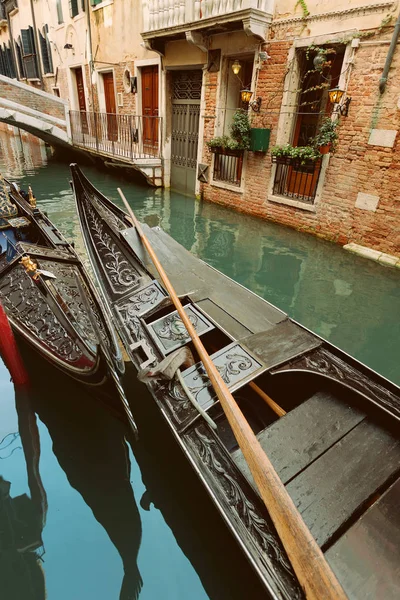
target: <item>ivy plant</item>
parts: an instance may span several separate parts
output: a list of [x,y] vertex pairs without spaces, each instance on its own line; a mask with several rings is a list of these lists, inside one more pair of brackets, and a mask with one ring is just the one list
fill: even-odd
[[338,136],[337,129],[339,122],[337,121],[332,121],[332,119],[328,117],[325,117],[322,122],[315,137],[311,141],[312,145],[316,148],[330,144],[330,150],[333,152],[336,148]]

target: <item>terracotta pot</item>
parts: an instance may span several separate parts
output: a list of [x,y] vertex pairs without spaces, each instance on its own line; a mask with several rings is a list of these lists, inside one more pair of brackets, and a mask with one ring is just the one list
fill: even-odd
[[329,143],[325,145],[319,147],[319,150],[322,155],[327,154],[330,152],[331,147],[331,143]]

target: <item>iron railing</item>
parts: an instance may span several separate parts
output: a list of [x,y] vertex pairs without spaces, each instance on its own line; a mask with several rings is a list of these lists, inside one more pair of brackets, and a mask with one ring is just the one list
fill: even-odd
[[274,181],[273,194],[290,198],[306,203],[313,204],[315,199],[316,193],[321,167],[321,160],[311,161],[304,164],[290,160],[283,159],[282,161],[276,160],[277,164]]
[[213,180],[224,182],[239,187],[241,183],[243,164],[243,159],[244,151],[234,151],[224,150],[222,153],[217,150],[215,154],[213,176]]
[[141,158],[161,158],[161,117],[125,115],[86,111],[70,111],[71,136],[73,144],[89,149],[116,157],[126,158],[131,160]]

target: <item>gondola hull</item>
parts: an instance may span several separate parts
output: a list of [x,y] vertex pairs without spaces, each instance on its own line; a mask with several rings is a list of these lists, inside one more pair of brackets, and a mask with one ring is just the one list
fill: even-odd
[[[106,314],[84,268],[73,248],[42,212],[32,206],[11,186],[2,190],[2,218],[0,233],[0,298],[14,332],[26,343],[48,361],[68,375],[90,387],[101,394],[111,392],[110,380],[110,368],[117,373],[123,373],[123,362],[110,319]],[[29,264],[22,262],[26,258],[30,260]]]
[[[365,527],[385,502],[389,504],[400,490],[400,438],[398,434],[400,415],[400,391],[398,387],[287,317],[284,313],[193,256],[158,228],[143,228],[213,361],[241,408],[312,533],[352,598],[364,598],[365,588],[357,584],[357,572],[351,577],[343,566],[349,547],[354,553],[360,522]],[[127,216],[91,185],[76,166],[72,164],[73,183],[83,235],[92,264],[128,354],[146,384],[178,443],[265,586],[267,596],[274,599],[303,598],[303,592],[230,428],[200,363],[181,366],[185,388],[176,377],[168,379],[156,373],[160,363],[185,345],[199,359],[153,266]],[[400,548],[399,539],[377,540],[382,546],[382,564],[376,566],[371,589],[383,579],[384,565],[391,565],[388,547]],[[254,383],[285,408],[287,414],[279,420],[254,389]],[[400,572],[391,567],[388,598],[396,598],[400,592]],[[217,426],[215,431],[197,411],[185,390],[186,388]],[[107,262],[103,256],[111,249],[112,258]],[[393,512],[388,518],[398,521]]]

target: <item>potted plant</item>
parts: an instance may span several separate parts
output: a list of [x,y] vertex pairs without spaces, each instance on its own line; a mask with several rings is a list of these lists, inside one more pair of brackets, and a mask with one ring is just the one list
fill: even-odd
[[240,109],[234,113],[232,124],[230,126],[231,137],[226,135],[213,138],[211,141],[206,142],[211,152],[220,154],[239,155],[243,154],[244,150],[250,150],[250,142],[251,128],[247,112]]
[[317,135],[312,139],[312,143],[315,148],[318,148],[321,154],[326,154],[330,152],[334,152],[337,144],[338,134],[336,130],[338,126],[338,121],[333,121],[328,117],[322,120],[322,122],[319,128]]
[[321,152],[313,146],[301,146],[295,147],[290,144],[286,144],[282,146],[274,146],[271,150],[272,161],[283,164],[304,165],[309,165],[317,161],[321,156]]

